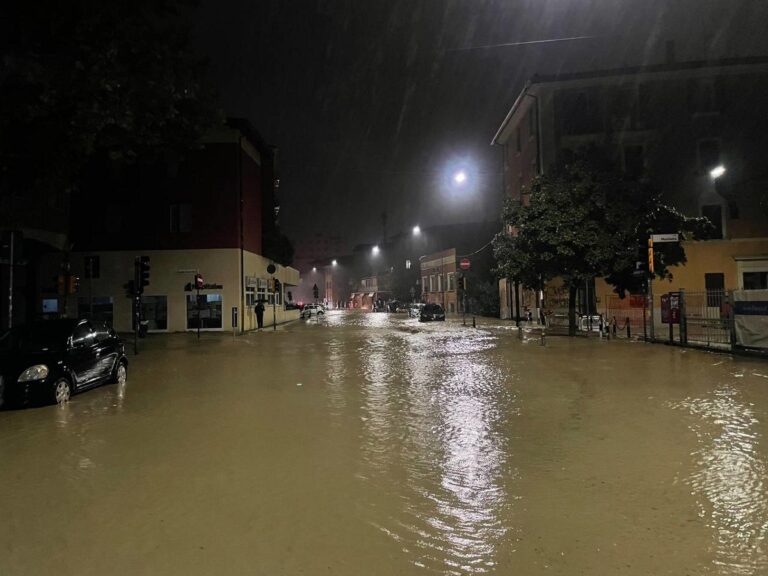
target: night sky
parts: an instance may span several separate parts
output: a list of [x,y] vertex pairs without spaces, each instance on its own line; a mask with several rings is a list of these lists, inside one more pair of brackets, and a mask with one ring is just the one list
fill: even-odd
[[[388,234],[394,234],[413,225],[497,219],[501,205],[501,154],[489,142],[527,78],[533,74],[663,62],[666,40],[674,40],[678,60],[768,54],[768,2],[739,0],[465,0],[313,1],[203,0],[198,11],[197,44],[209,61],[211,78],[217,84],[226,115],[248,117],[267,140],[281,148],[281,226],[293,240],[318,232],[344,235],[351,243],[380,240],[382,210],[388,213]],[[494,48],[465,48],[577,36],[594,36],[583,40]],[[451,184],[450,175],[457,166],[469,172],[468,184],[459,191]]]

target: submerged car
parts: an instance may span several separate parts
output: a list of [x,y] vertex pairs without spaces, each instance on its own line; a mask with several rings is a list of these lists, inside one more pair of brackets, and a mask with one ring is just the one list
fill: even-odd
[[408,310],[408,314],[409,318],[419,318],[421,311],[426,304],[420,303],[414,303],[409,306]]
[[427,304],[421,309],[419,319],[421,322],[430,321],[445,321],[445,312],[441,305],[435,304]]
[[325,314],[325,309],[323,305],[319,304],[306,304],[302,310],[300,316],[302,318],[309,318],[312,316],[321,316]]
[[125,383],[128,363],[125,355],[124,344],[117,334],[105,323],[71,319],[60,319],[33,323],[12,328],[0,337],[0,405],[4,402],[24,404],[39,400],[61,404],[68,401],[71,395],[107,382]]

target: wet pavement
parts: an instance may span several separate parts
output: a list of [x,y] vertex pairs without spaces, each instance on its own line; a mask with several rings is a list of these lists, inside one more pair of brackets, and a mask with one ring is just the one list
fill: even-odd
[[641,343],[560,338],[522,342],[508,323],[483,320],[477,330],[452,322],[425,325],[398,315],[337,312],[322,320],[305,321],[241,337],[205,334],[199,343],[190,335],[153,336],[131,363],[125,388],[109,385],[74,397],[70,405],[0,412],[0,575],[207,574],[507,574],[768,575],[768,485],[768,362]]

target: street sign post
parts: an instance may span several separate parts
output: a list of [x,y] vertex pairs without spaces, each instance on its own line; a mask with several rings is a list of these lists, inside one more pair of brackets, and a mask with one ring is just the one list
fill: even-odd
[[655,234],[651,235],[651,238],[654,243],[662,243],[679,242],[679,234],[675,233],[670,234]]

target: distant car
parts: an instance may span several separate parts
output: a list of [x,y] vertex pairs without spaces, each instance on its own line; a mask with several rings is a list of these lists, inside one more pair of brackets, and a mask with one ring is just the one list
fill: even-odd
[[103,323],[71,319],[62,319],[39,322],[15,327],[0,336],[0,404],[4,402],[26,404],[37,399],[62,404],[68,401],[71,395],[110,381],[122,383],[126,381],[128,364],[125,354],[123,342],[112,329]]
[[409,306],[408,311],[408,316],[411,318],[419,318],[421,311],[424,306],[423,303],[414,303]]
[[312,316],[323,316],[325,313],[325,309],[322,304],[305,304],[301,312],[300,317],[303,318],[309,318]]
[[433,321],[445,321],[445,314],[444,310],[441,305],[435,304],[427,304],[421,309],[419,317],[420,322]]

